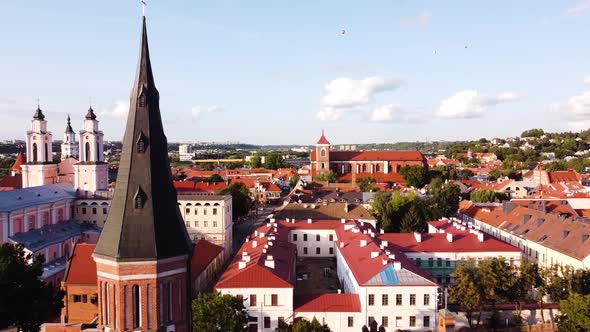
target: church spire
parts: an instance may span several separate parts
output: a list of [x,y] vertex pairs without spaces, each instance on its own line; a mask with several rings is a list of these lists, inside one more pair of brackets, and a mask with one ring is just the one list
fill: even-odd
[[73,134],[74,132],[72,127],[71,126],[71,120],[69,114],[68,115],[67,120],[67,124],[65,132],[67,134]]
[[173,186],[167,151],[167,140],[164,134],[159,106],[159,94],[155,86],[150,60],[145,16],[143,22],[139,59],[130,101],[130,106],[124,138],[118,175],[114,195],[108,217],[95,250],[97,256],[123,261],[156,260],[190,254],[192,250],[188,235],[178,207],[176,192]]

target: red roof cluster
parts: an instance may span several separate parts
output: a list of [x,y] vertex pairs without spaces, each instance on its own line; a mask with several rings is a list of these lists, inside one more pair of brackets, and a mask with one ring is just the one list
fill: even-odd
[[[398,162],[407,161],[418,161],[426,165],[426,160],[420,151],[330,151],[330,161],[400,161]],[[315,162],[317,159],[315,151],[310,152],[310,159]]]

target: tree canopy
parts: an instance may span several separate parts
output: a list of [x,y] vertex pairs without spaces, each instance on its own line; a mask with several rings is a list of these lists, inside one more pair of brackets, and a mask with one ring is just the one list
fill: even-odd
[[[44,256],[40,255],[33,258],[31,254],[25,254],[24,248],[21,244],[15,245],[6,242],[0,246],[0,328],[12,325],[16,326],[18,330],[26,332],[38,332],[41,324],[48,321],[58,315],[63,305],[63,292],[57,288],[47,284],[39,279],[43,272]],[[33,259],[32,265],[26,262]]]
[[250,167],[254,168],[258,168],[262,167],[262,164],[260,155],[257,153],[256,153],[252,155],[249,161],[249,163]]
[[280,168],[289,167],[289,165],[285,162],[281,153],[279,152],[271,152],[265,156],[265,161],[264,166],[266,169],[270,169],[275,170]]
[[424,185],[428,183],[428,172],[426,168],[422,166],[416,165],[411,166],[405,166],[401,168],[399,172],[403,177],[407,185],[413,187],[420,188],[424,187]]
[[471,193],[470,198],[471,201],[477,203],[486,203],[501,202],[508,199],[507,194],[497,192],[492,190],[484,189],[480,189]]
[[336,177],[336,176],[333,171],[329,170],[329,171],[318,173],[314,178],[314,180],[322,182],[327,182],[334,183],[338,182],[338,179]]
[[275,329],[275,332],[330,332],[331,330],[326,323],[323,325],[314,317],[311,322],[304,319],[296,319],[289,324],[283,322],[279,323],[279,327]]
[[241,182],[236,182],[231,184],[226,188],[217,191],[217,195],[223,195],[230,194],[232,197],[232,212],[233,218],[238,218],[247,215],[254,205],[254,201],[251,196],[249,189]]
[[361,192],[369,192],[373,191],[376,180],[373,178],[368,176],[364,176],[361,180],[357,181],[357,185],[358,185]]
[[582,295],[577,293],[573,293],[566,298],[560,301],[560,309],[561,315],[557,318],[558,331],[562,332],[577,332],[590,331],[590,295]]
[[198,294],[192,303],[192,321],[193,331],[208,331],[231,332],[241,332],[247,330],[248,320],[248,314],[243,304],[243,301],[230,295],[222,295],[217,291],[212,293],[206,293]]

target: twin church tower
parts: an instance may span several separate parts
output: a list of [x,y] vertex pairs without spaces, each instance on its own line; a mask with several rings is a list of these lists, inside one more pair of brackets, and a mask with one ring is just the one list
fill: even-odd
[[80,141],[76,142],[76,135],[71,125],[70,117],[67,118],[67,123],[61,148],[61,159],[58,163],[53,161],[53,137],[51,132],[47,130],[47,121],[39,105],[33,116],[31,130],[27,131],[26,138],[26,162],[21,165],[22,173],[23,188],[63,182],[70,182],[80,194],[92,194],[98,191],[108,190],[108,164],[104,161],[103,146],[103,132],[99,130],[99,123],[93,109],[89,109],[84,119],[83,128],[79,133]]

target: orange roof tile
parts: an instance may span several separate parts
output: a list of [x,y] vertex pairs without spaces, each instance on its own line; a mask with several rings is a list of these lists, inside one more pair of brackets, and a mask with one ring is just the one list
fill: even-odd
[[324,294],[307,294],[299,295],[294,297],[293,311],[296,312],[361,312],[360,300],[358,294],[343,293],[339,294],[335,293],[328,293]]
[[96,263],[92,257],[96,244],[77,243],[74,247],[71,257],[68,263],[68,266],[64,280],[69,284],[80,284],[97,285],[97,274]]
[[197,278],[218,255],[223,251],[222,247],[214,244],[205,240],[198,240],[195,244],[193,248],[193,254],[191,260],[191,274],[193,279]]

